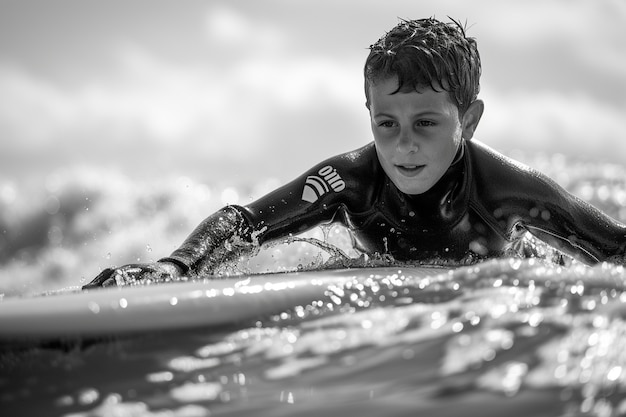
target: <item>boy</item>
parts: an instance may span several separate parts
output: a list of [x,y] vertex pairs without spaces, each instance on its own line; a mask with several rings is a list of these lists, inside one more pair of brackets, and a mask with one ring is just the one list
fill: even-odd
[[321,223],[337,221],[351,229],[357,249],[372,254],[390,255],[397,260],[424,262],[435,259],[461,264],[504,255],[527,232],[586,263],[623,259],[626,248],[626,227],[566,192],[547,177],[501,155],[472,139],[483,112],[483,102],[477,99],[481,66],[475,40],[466,36],[463,27],[456,22],[446,24],[431,18],[401,22],[371,47],[364,69],[366,104],[370,114],[374,142],[354,151],[328,159],[294,181],[246,206],[228,206],[204,220],[172,256],[151,264],[138,264],[106,269],[84,288],[122,284],[145,278],[164,280],[183,276],[208,274],[232,253],[233,245],[264,242],[305,231]]

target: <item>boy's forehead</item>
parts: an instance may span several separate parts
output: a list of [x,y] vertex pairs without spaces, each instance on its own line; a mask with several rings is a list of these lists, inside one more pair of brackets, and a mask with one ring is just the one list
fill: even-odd
[[405,82],[399,89],[399,81],[397,76],[391,76],[389,77],[373,80],[367,80],[368,86],[369,88],[376,87],[379,89],[383,86],[383,88],[387,88],[394,92],[396,91],[404,93],[416,91],[421,92],[429,90],[450,92],[450,85],[447,79],[442,79],[441,82],[437,80],[432,80],[428,83],[417,83]]
[[397,78],[388,78],[369,83],[369,93],[371,106],[378,107],[397,104],[401,101],[409,101],[416,105],[427,106],[445,106],[454,105],[448,92],[438,84],[434,86],[422,84],[414,87],[405,86],[398,90],[398,82]]

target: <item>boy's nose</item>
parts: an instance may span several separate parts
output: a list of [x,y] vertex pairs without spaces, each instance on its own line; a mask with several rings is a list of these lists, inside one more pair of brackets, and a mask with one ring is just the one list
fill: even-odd
[[417,138],[413,137],[410,132],[403,131],[405,132],[401,132],[400,137],[397,144],[397,148],[399,152],[406,153],[413,153],[418,151],[419,149]]

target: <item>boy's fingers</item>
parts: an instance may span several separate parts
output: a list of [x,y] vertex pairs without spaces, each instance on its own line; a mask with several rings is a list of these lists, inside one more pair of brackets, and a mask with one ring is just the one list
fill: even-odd
[[164,267],[147,264],[130,264],[117,268],[106,268],[90,282],[82,287],[82,290],[98,288],[131,285],[135,283],[139,280],[150,278],[156,281],[161,281],[173,275],[171,271]]

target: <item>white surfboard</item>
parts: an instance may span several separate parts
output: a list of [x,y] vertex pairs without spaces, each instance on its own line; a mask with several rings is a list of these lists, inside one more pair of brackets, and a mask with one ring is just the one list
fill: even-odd
[[67,337],[90,337],[230,324],[266,315],[278,313],[294,306],[306,304],[324,297],[329,285],[340,285],[356,278],[381,278],[400,274],[407,277],[419,278],[446,273],[449,269],[432,267],[413,267],[409,268],[386,267],[376,268],[329,270],[253,275],[234,278],[160,284],[145,286],[103,288],[74,293],[22,298],[10,298],[0,301],[0,340],[23,339],[51,339]]

